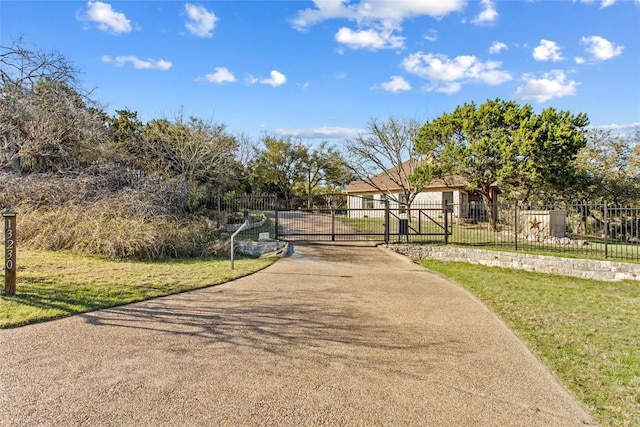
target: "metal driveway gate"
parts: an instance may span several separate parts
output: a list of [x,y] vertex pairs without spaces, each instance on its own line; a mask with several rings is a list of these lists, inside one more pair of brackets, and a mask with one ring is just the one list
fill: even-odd
[[450,233],[449,222],[450,213],[448,209],[441,207],[415,206],[410,209],[403,207],[391,208],[388,200],[376,201],[364,197],[342,194],[317,195],[311,198],[295,198],[279,204],[275,217],[277,221],[277,237],[290,241],[376,241],[388,243],[392,241],[435,241],[447,243]]
[[221,219],[229,231],[233,231],[248,221],[251,225],[240,233],[243,237],[256,238],[267,233],[272,238],[290,241],[354,241],[395,242],[432,242],[447,243],[451,230],[451,210],[441,205],[420,206],[414,203],[410,208],[387,200],[376,200],[366,197],[341,194],[316,195],[312,197],[285,199],[271,195],[231,195],[218,197],[216,202]]

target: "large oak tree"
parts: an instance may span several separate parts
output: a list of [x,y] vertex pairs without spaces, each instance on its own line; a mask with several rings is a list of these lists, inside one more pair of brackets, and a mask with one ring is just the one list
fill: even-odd
[[486,206],[490,230],[497,230],[494,208],[496,201],[496,193],[494,189],[496,184],[523,202],[528,201],[533,195],[563,186],[573,180],[576,154],[586,145],[585,128],[589,122],[585,114],[574,115],[568,112],[547,108],[537,115],[529,104],[520,106],[517,102],[494,99],[479,105],[469,103],[424,124],[419,131],[416,148],[430,160],[428,168],[437,170],[442,177],[457,175],[468,181],[468,189],[479,194]]

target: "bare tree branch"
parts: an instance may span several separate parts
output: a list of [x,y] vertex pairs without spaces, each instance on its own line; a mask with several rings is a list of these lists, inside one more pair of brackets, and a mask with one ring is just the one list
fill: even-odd
[[[396,202],[411,204],[415,198],[423,189],[430,179],[414,172],[424,161],[424,157],[415,150],[415,142],[419,126],[417,122],[413,120],[402,121],[395,118],[390,118],[385,121],[371,119],[368,125],[369,133],[359,135],[347,141],[348,166],[357,178]],[[398,189],[402,196],[405,200],[400,200]]]

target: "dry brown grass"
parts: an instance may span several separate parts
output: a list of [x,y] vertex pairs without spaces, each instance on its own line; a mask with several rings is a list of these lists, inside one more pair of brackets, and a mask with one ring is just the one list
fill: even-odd
[[35,249],[56,250],[68,250],[78,253],[124,259],[147,259],[216,256],[228,253],[227,234],[206,217],[187,214],[184,209],[188,198],[187,187],[182,182],[157,179],[136,179],[126,176],[119,178],[113,174],[68,176],[32,175],[21,177],[0,172],[0,209],[11,208],[18,212],[18,237],[21,246]]

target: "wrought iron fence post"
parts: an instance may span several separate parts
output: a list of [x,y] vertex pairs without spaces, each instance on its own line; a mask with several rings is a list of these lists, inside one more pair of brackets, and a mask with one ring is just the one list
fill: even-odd
[[274,232],[274,236],[275,240],[278,240],[279,236],[279,225],[278,218],[279,214],[278,213],[279,207],[279,203],[277,195],[275,195],[274,198],[274,228],[275,226]]
[[448,217],[449,219],[449,213],[448,204],[449,203],[445,202],[444,215],[444,242],[446,246],[449,242],[449,237],[448,239],[449,233],[449,222]]
[[335,210],[333,206],[331,208],[331,240],[334,241],[335,241],[335,220],[336,222],[335,214]]
[[608,206],[606,200],[604,202],[604,236],[605,254],[605,258],[608,258],[608,239],[609,223]]
[[518,248],[518,202],[516,199],[515,203],[514,214],[514,248],[517,252]]
[[384,240],[386,245],[388,245],[390,240],[390,211],[389,200],[385,198],[384,203]]

